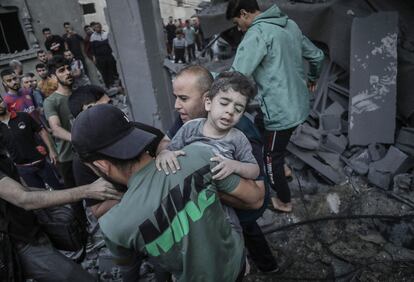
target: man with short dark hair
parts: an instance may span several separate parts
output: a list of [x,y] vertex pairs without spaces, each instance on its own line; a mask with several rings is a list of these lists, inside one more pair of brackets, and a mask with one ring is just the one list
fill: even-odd
[[45,38],[45,43],[44,43],[46,50],[51,51],[53,55],[63,55],[64,50],[67,49],[66,43],[65,42],[63,38],[58,35],[52,35],[50,28],[46,27],[47,28],[43,28],[42,32]]
[[[152,157],[147,152],[147,147],[155,139],[154,135],[136,128],[128,119],[122,111],[111,105],[97,105],[79,114],[73,125],[72,134],[74,147],[81,157],[96,173],[123,185],[128,185],[128,189],[120,203],[100,218],[99,222],[109,248],[123,270],[134,265],[135,251],[144,252],[164,269],[174,274],[179,281],[193,281],[201,279],[208,281],[235,281],[242,272],[244,262],[243,243],[239,234],[231,228],[224,215],[217,192],[229,194],[239,205],[248,208],[256,208],[262,205],[264,191],[253,182],[241,178],[236,175],[231,175],[224,180],[212,181],[210,158],[214,155],[206,147],[193,144],[185,147],[186,154],[180,171],[173,175],[166,176],[164,172],[159,172]],[[137,268],[123,275],[124,281],[135,281],[139,273]]]
[[85,71],[85,67],[83,63],[80,59],[75,58],[70,50],[66,50],[64,53],[64,58],[70,63],[72,75],[74,79],[74,80],[72,87],[73,91],[81,86],[89,85],[91,83],[88,76],[87,76]]
[[[266,142],[265,147],[267,154],[267,167],[271,167],[268,172],[271,177],[272,187],[277,193],[278,198],[272,198],[272,202],[275,209],[285,212],[291,212],[292,208],[290,190],[285,176],[284,161],[287,146],[291,135],[297,126],[307,119],[309,112],[309,90],[314,92],[320,72],[324,55],[301,31],[295,22],[288,18],[275,4],[265,11],[261,11],[256,0],[229,0],[226,14],[227,20],[232,20],[245,35],[237,50],[236,56],[233,62],[232,69],[254,78],[259,90],[258,95],[261,100],[261,106],[265,131],[264,133]],[[302,59],[309,61],[309,71],[306,76]]]
[[38,59],[40,63],[47,64],[48,59],[47,56],[46,52],[44,50],[41,50],[37,51],[37,59]]
[[171,15],[168,19],[168,22],[165,28],[167,35],[167,52],[169,56],[171,56],[173,47],[173,40],[174,40],[177,27],[176,26],[173,22],[173,18]]
[[39,121],[39,116],[36,110],[33,99],[30,94],[31,94],[31,90],[24,89],[20,87],[20,80],[12,69],[4,69],[0,74],[2,81],[4,87],[7,93],[4,97],[4,101],[7,105],[9,112],[25,112],[31,115],[35,120]]
[[185,26],[183,29],[183,31],[187,45],[188,62],[189,61],[190,62],[196,59],[195,52],[195,44],[196,36],[195,29],[191,26],[190,21],[191,20],[186,20],[185,22]]
[[92,50],[91,49],[90,38],[93,33],[93,29],[92,26],[93,22],[89,25],[85,25],[84,28],[85,35],[84,40],[84,44],[85,52],[88,57],[88,58],[92,60],[93,58]]
[[35,66],[35,69],[38,75],[41,79],[38,84],[38,87],[44,96],[46,98],[56,91],[56,90],[58,86],[57,80],[49,76],[48,70],[46,65],[42,63],[40,63]]
[[73,28],[69,22],[65,22],[63,25],[65,32],[62,37],[65,41],[67,46],[67,50],[71,51],[75,59],[80,60],[84,66],[85,70],[84,70],[86,74],[88,73],[86,68],[85,59],[82,50],[84,42],[84,40],[82,36],[75,32]]
[[21,80],[21,84],[22,88],[28,91],[33,99],[34,105],[39,114],[42,114],[43,110],[43,102],[44,98],[42,93],[37,89],[37,81],[35,75],[32,73],[27,73],[22,76]]
[[102,24],[98,22],[93,25],[94,33],[91,35],[90,40],[91,48],[93,56],[93,61],[101,74],[105,84],[107,88],[114,86],[114,82],[118,79],[119,75],[118,74],[116,65],[116,61],[112,53],[112,49],[109,43],[108,32],[103,30],[102,29]]
[[55,92],[45,99],[44,104],[44,112],[47,119],[53,135],[56,139],[57,148],[60,172],[63,178],[66,187],[71,187],[75,186],[72,167],[73,153],[71,143],[71,136],[70,132],[71,128],[71,121],[72,117],[68,105],[68,99],[72,92],[71,88],[73,83],[73,77],[71,73],[70,64],[61,56],[54,56],[49,62],[49,72],[52,78],[56,79],[58,82],[58,87]]

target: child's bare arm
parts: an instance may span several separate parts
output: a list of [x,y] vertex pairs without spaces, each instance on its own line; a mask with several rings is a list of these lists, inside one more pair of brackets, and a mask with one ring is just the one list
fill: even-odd
[[255,179],[259,176],[260,170],[257,164],[250,163],[246,163],[226,158],[220,155],[217,155],[209,160],[214,161],[220,163],[212,169],[213,179],[219,180],[225,178],[233,173],[237,174],[242,177],[248,179]]

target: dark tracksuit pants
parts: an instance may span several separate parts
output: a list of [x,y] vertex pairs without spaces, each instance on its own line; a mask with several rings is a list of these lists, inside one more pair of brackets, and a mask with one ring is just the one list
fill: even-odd
[[286,155],[287,151],[287,146],[289,142],[291,136],[296,127],[294,127],[289,129],[277,131],[269,131],[265,130],[265,149],[267,169],[268,174],[271,179],[271,185],[272,189],[276,191],[278,198],[284,203],[289,203],[291,200],[291,196],[290,189],[287,182],[285,175],[284,168],[284,159]]
[[114,83],[115,80],[119,77],[116,66],[116,61],[112,54],[107,54],[109,55],[101,56],[96,56],[96,65],[103,78],[105,85],[107,88],[111,87]]

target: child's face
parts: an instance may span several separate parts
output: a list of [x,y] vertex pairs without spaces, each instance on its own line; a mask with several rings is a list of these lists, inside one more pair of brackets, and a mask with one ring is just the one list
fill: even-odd
[[208,118],[215,126],[217,130],[223,131],[227,131],[237,124],[244,112],[247,102],[247,98],[238,92],[234,91],[233,89],[229,89],[226,93],[221,91],[211,100],[206,97],[205,106],[206,110],[208,113]]

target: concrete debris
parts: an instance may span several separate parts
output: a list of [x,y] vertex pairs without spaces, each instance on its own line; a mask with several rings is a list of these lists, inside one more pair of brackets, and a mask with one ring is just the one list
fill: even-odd
[[319,148],[321,135],[320,134],[318,130],[306,124],[305,124],[298,126],[298,127],[292,135],[290,141],[294,144],[300,148],[308,150],[316,150]]
[[397,46],[398,24],[398,13],[394,12],[379,12],[364,18],[354,18],[351,33],[350,89],[349,122],[349,140],[351,145],[367,145],[374,142],[390,144],[394,143],[396,111],[397,71]]
[[403,174],[399,174],[394,177],[393,182],[393,189],[395,192],[404,191],[414,191],[414,174],[404,173]]
[[368,147],[368,151],[370,155],[371,160],[373,161],[377,161],[383,158],[385,155],[387,151],[384,145],[380,144],[369,144]]
[[414,128],[406,127],[402,127],[399,132],[398,136],[397,137],[395,146],[400,149],[400,150],[413,157],[414,157]]
[[323,137],[321,147],[322,148],[326,150],[337,152],[338,154],[342,154],[345,150],[347,146],[348,142],[347,138],[344,135],[336,136],[330,133],[327,134],[327,135]]
[[368,180],[379,187],[387,189],[391,186],[392,180],[396,174],[407,171],[408,169],[412,168],[413,164],[413,160],[407,155],[392,145],[383,159],[371,163],[369,167]]
[[310,151],[306,151],[298,147],[291,142],[287,148],[288,151],[296,156],[308,165],[314,169],[320,174],[327,179],[333,183],[338,184],[342,183],[345,179],[344,175],[339,171],[333,168],[315,152]]

